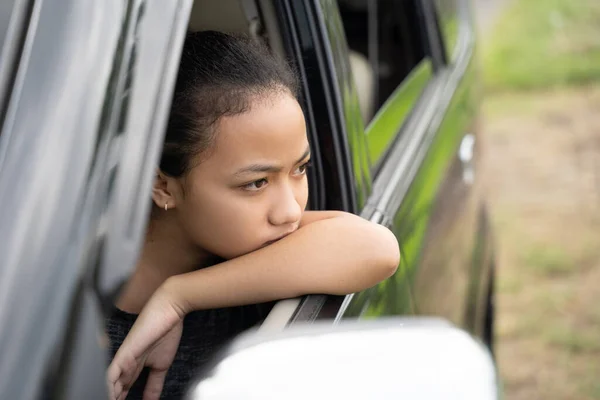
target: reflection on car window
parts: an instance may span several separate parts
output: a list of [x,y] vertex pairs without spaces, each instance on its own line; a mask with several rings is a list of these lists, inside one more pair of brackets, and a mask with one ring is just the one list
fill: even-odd
[[13,84],[19,58],[20,58],[22,41],[26,32],[29,6],[29,1],[25,0],[2,0],[0,3],[0,164],[2,159],[2,142],[6,141],[6,134],[2,139],[2,128],[8,105],[8,102]]
[[454,52],[455,52],[458,39],[459,25],[459,4],[461,0],[435,0],[435,4],[438,17],[438,22],[440,26],[441,32],[443,38],[445,50],[449,60],[454,60]]
[[372,165],[377,165],[393,141],[399,129],[431,76],[432,71],[431,62],[426,53],[426,40],[421,21],[419,3],[415,0],[393,0],[379,1],[357,0],[339,0],[338,2],[349,47],[349,59],[357,88],[363,120],[367,126],[367,138]]

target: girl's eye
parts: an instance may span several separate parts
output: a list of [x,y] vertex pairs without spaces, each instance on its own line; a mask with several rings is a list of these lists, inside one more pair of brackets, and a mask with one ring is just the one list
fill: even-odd
[[267,183],[268,183],[266,178],[261,178],[263,179],[260,179],[244,185],[241,187],[245,190],[252,191],[257,191],[264,187]]
[[304,164],[298,167],[295,172],[295,175],[302,175],[306,174],[307,169],[310,167],[311,163],[310,161],[309,161]]

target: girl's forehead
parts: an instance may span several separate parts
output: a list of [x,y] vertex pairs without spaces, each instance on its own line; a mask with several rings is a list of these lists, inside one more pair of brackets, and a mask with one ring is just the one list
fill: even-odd
[[239,115],[224,117],[220,120],[217,126],[214,151],[211,158],[223,163],[237,165],[251,161],[258,158],[286,160],[290,158],[297,158],[299,153],[303,153],[308,144],[304,117],[298,102],[290,96],[282,96],[276,101],[259,103],[246,112]]

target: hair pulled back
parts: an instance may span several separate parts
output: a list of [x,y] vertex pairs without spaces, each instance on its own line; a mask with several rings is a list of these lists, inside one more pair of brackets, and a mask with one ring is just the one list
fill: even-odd
[[193,167],[192,160],[199,155],[204,155],[211,147],[217,134],[215,127],[219,119],[225,116],[233,116],[249,111],[252,101],[268,98],[274,94],[286,92],[296,98],[298,90],[297,77],[286,63],[272,55],[265,46],[247,37],[230,35],[214,31],[188,33],[184,44],[159,169],[168,176],[181,177]]

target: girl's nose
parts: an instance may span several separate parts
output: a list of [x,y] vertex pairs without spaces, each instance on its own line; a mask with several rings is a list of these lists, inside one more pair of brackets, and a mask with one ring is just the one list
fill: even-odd
[[292,225],[298,223],[302,215],[302,208],[297,198],[293,185],[284,185],[278,193],[277,197],[273,200],[273,205],[269,217],[269,222],[273,225],[277,226],[288,225]]

